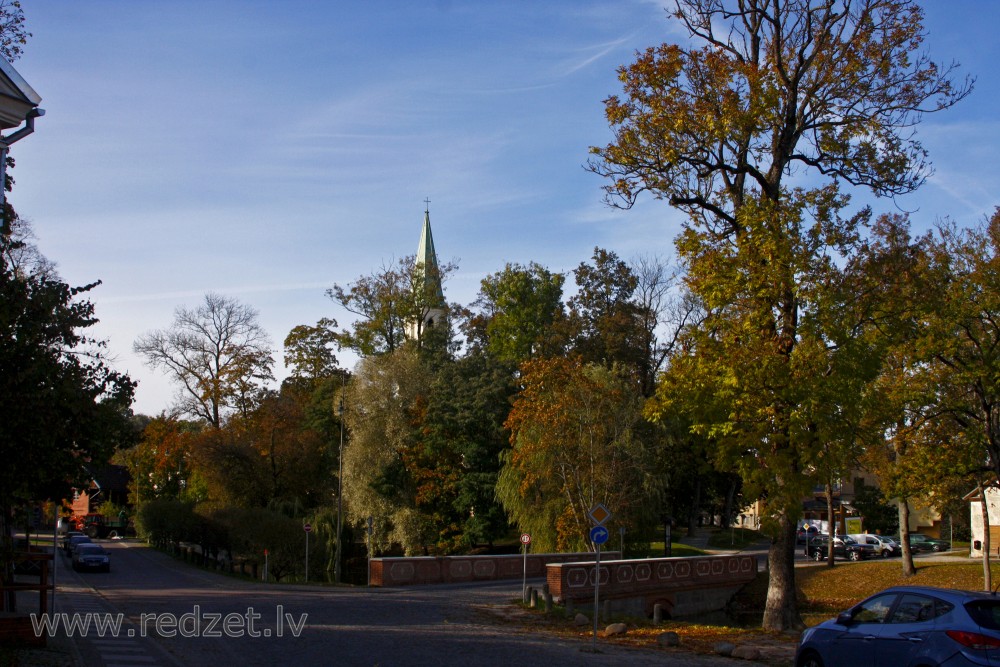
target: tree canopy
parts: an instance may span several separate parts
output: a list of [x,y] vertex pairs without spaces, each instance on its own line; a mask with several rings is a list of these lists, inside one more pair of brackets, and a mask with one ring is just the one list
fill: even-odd
[[[628,208],[646,191],[689,214],[676,246],[687,270],[686,285],[706,307],[707,317],[690,335],[670,371],[685,380],[689,393],[659,392],[660,412],[677,409],[680,395],[705,399],[692,426],[711,438],[724,462],[737,466],[749,487],[764,497],[773,519],[766,524],[774,538],[769,555],[770,586],[763,626],[775,630],[800,627],[794,584],[795,525],[809,473],[845,453],[829,450],[830,438],[852,447],[852,414],[832,421],[822,409],[850,408],[850,388],[865,382],[874,369],[846,354],[852,312],[839,307],[851,296],[842,290],[841,261],[853,255],[870,214],[842,215],[847,203],[839,185],[863,186],[878,195],[900,196],[920,186],[930,169],[926,154],[912,130],[924,113],[947,109],[971,92],[971,83],[953,84],[954,66],[939,66],[920,50],[924,36],[921,7],[911,0],[836,0],[831,2],[746,0],[678,0],[672,17],[688,30],[688,42],[649,48],[619,72],[625,94],[606,99],[606,115],[615,137],[608,146],[592,148],[591,170],[605,177],[607,202]],[[814,399],[820,394],[835,402],[822,408]]]
[[203,303],[194,309],[177,307],[172,328],[152,331],[139,337],[133,346],[136,353],[145,358],[150,367],[163,369],[180,386],[179,407],[183,413],[202,419],[214,427],[220,427],[227,412],[237,410],[245,414],[259,395],[260,383],[273,379],[270,340],[260,323],[255,309],[231,297],[210,293],[205,295]]

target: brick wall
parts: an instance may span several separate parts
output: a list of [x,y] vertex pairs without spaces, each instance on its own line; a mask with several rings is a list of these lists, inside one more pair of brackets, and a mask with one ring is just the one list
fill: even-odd
[[[526,559],[521,555],[451,556],[372,558],[369,565],[372,586],[396,586],[513,579],[524,577],[525,565],[528,577],[536,578],[546,576],[546,566],[550,563],[578,562],[593,561],[595,554],[586,552],[565,554],[529,554]],[[619,558],[620,552],[606,552],[602,557]]]

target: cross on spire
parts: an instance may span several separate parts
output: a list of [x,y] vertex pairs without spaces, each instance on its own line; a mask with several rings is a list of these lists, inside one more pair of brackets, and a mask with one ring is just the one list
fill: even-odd
[[430,201],[429,198],[425,198],[424,202],[425,204],[425,213],[429,213],[429,205]]

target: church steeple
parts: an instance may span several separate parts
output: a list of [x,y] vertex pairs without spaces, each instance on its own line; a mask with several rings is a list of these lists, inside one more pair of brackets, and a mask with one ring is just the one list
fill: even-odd
[[408,323],[406,333],[408,338],[419,341],[425,329],[445,320],[445,303],[440,272],[429,219],[429,199],[425,199],[425,214],[415,261],[416,278],[417,300],[421,307],[421,312],[417,319]]
[[425,293],[429,295],[434,294],[443,302],[443,292],[429,217],[429,199],[425,199],[425,214],[416,256],[416,264],[418,271],[422,271],[425,289]]

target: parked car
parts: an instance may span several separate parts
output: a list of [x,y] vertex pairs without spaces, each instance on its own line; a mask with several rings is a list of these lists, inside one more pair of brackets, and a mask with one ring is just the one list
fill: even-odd
[[883,546],[882,557],[900,557],[902,554],[902,549],[900,544],[895,540],[893,538],[881,535],[875,535],[875,537],[882,542]]
[[950,542],[946,540],[942,540],[930,537],[926,535],[918,533],[910,533],[909,536],[911,550],[916,551],[927,551],[940,552],[949,551],[951,547]]
[[885,558],[895,555],[901,555],[897,544],[890,539],[879,535],[864,533],[866,534],[850,534],[849,537],[861,544],[867,544],[873,547],[875,556]]
[[76,536],[80,536],[85,535],[79,531],[68,531],[62,536],[60,545],[63,550],[67,553],[69,552],[68,545],[72,537]]
[[878,593],[831,619],[804,631],[795,656],[795,667],[817,667],[843,665],[946,665],[950,667],[995,665],[995,654],[1000,647],[1000,598],[986,592],[974,592],[926,587],[908,586],[890,588]]
[[71,536],[66,542],[64,547],[66,555],[71,556],[78,545],[84,543],[92,543],[91,538],[85,535],[80,534]]
[[[860,544],[847,536],[842,537],[835,537],[833,544],[834,557],[856,561],[875,557],[874,547],[867,544]],[[818,535],[811,538],[807,547],[806,555],[817,561],[821,561],[827,558],[829,535]]]
[[78,543],[74,550],[72,557],[72,566],[75,571],[88,570],[97,570],[105,572],[110,572],[110,553],[99,544],[91,543]]

